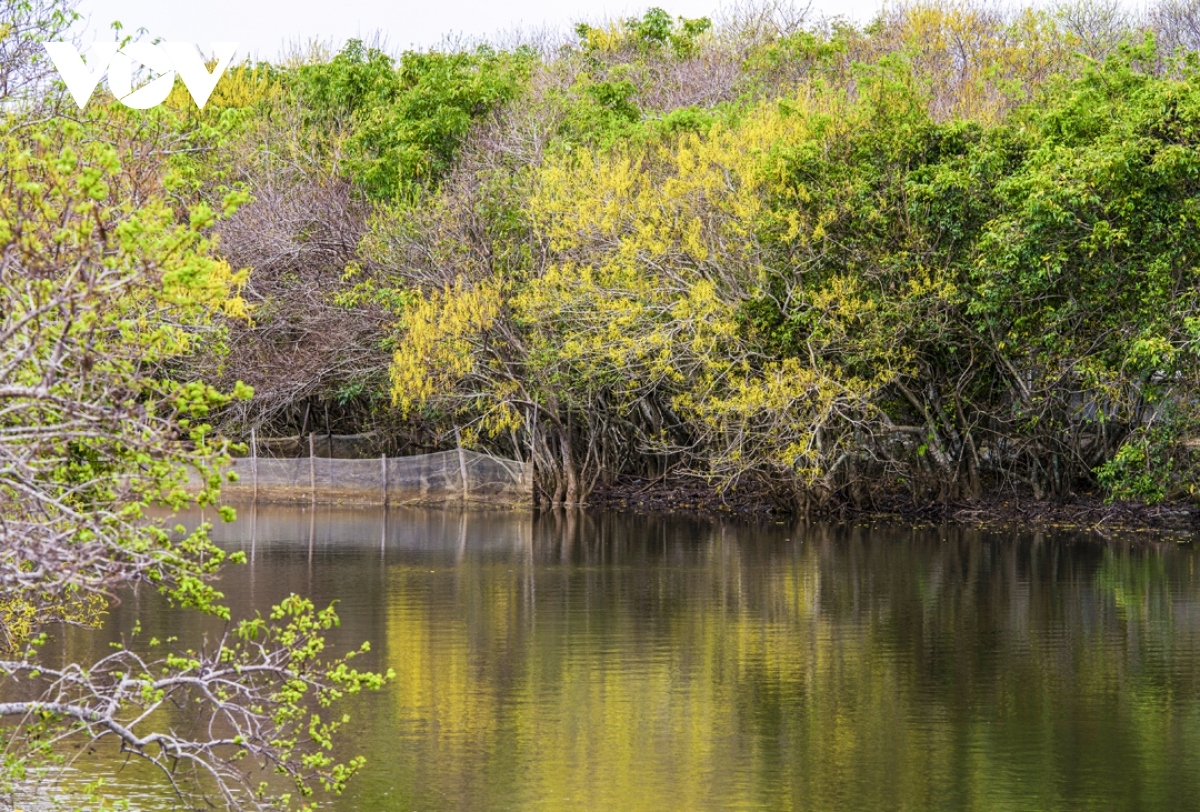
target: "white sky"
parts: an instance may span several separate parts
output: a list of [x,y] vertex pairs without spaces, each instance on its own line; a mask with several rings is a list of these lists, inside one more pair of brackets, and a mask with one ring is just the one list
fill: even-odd
[[[235,62],[248,56],[270,60],[278,55],[285,44],[330,39],[337,48],[351,37],[365,38],[378,29],[384,33],[391,50],[434,47],[448,35],[493,39],[514,29],[567,28],[574,23],[638,15],[657,4],[675,17],[718,16],[722,0],[541,0],[294,0],[290,2],[239,0],[78,0],[77,10],[89,21],[84,41],[113,39],[108,24],[119,19],[128,34],[144,26],[151,37],[197,43],[205,53],[213,41],[239,42]],[[882,0],[813,0],[814,17],[840,15],[865,22],[880,8]]]

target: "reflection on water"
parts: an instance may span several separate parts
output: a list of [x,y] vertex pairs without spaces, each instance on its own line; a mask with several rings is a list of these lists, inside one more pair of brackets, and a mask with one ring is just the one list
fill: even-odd
[[[236,617],[264,608],[293,591],[340,603],[339,645],[371,640],[375,667],[396,669],[397,679],[385,692],[356,699],[353,745],[370,758],[367,770],[331,810],[934,810],[1200,809],[1200,576],[1193,546],[1126,547],[1079,536],[825,526],[743,525],[665,517],[398,510],[258,509],[218,532],[223,545],[247,551],[251,564],[230,569],[221,584]],[[71,653],[100,652],[139,618],[145,635],[195,637],[206,621],[168,611],[145,593],[116,607],[104,635],[70,634]],[[117,780],[142,783],[136,772]]]

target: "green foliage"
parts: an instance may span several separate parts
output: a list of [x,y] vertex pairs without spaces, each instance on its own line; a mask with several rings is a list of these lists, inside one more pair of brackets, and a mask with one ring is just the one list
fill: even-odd
[[628,18],[618,25],[605,28],[594,27],[582,23],[576,26],[575,31],[585,52],[595,53],[630,48],[636,51],[651,52],[666,50],[679,60],[695,55],[700,47],[700,38],[713,27],[709,18],[690,19],[682,17],[674,19],[663,9],[656,7],[650,9],[641,17]]
[[458,148],[474,123],[499,105],[514,98],[523,86],[533,61],[528,49],[505,54],[483,46],[473,51],[447,54],[404,52],[398,64],[377,49],[366,49],[359,40],[351,40],[330,63],[304,65],[286,80],[312,112],[314,128],[342,122],[350,130],[346,140],[347,168],[360,186],[372,197],[390,199],[410,194],[413,190],[435,185],[452,166]]
[[[98,105],[76,120],[54,117],[32,123],[14,112],[0,130],[0,327],[0,658],[0,674],[24,682],[20,701],[3,703],[4,717],[33,722],[14,729],[6,748],[6,778],[37,774],[60,756],[54,743],[65,737],[92,743],[114,735],[128,752],[155,762],[169,774],[183,761],[216,779],[215,799],[237,809],[281,804],[275,794],[256,800],[237,791],[241,773],[231,767],[225,733],[192,737],[163,729],[159,706],[195,707],[218,716],[239,702],[246,715],[227,714],[223,722],[253,719],[255,758],[277,764],[305,795],[321,783],[336,792],[360,762],[339,762],[323,753],[337,727],[308,716],[308,695],[326,703],[382,680],[322,657],[322,634],[337,618],[297,599],[286,605],[258,644],[218,648],[215,661],[204,662],[208,653],[169,653],[152,667],[121,649],[93,664],[47,665],[40,660],[45,628],[53,622],[96,623],[113,594],[136,585],[161,591],[175,606],[231,619],[212,580],[225,564],[240,561],[211,542],[207,523],[190,533],[173,533],[151,514],[216,503],[231,444],[212,430],[213,415],[255,394],[240,381],[227,391],[177,375],[178,366],[198,351],[219,352],[222,320],[246,318],[246,274],[216,255],[212,229],[246,200],[232,191],[212,202],[189,202],[195,191],[162,144],[183,152],[222,134],[204,122],[182,122],[169,110],[132,113],[116,105]],[[306,721],[305,735],[292,735],[299,720]],[[221,507],[222,520],[233,520],[233,509]],[[232,682],[242,694],[226,695]]]
[[1114,457],[1096,469],[1097,480],[1110,494],[1110,499],[1123,500],[1137,500],[1152,504],[1162,501],[1166,495],[1166,480],[1171,474],[1169,467],[1164,468],[1162,458],[1159,453],[1161,449],[1146,436],[1131,438],[1120,447]]
[[350,40],[330,62],[303,65],[285,74],[282,81],[299,96],[318,124],[333,123],[367,109],[374,103],[391,100],[399,92],[401,81],[392,59],[378,49],[366,48],[360,40]]
[[[560,150],[580,145],[599,145],[608,146],[630,137],[637,131],[642,118],[642,112],[636,101],[637,87],[628,78],[612,78],[595,82],[589,74],[583,74],[561,101],[565,111],[556,133],[555,148]],[[616,77],[622,76],[622,71],[613,71]]]
[[[1178,465],[1197,368],[1192,332],[1197,304],[1197,101],[1193,74],[1155,76],[1153,45],[1127,46],[1105,62],[1041,85],[1037,102],[1009,111],[1002,121],[940,121],[930,112],[935,100],[915,52],[897,52],[853,68],[854,94],[820,78],[809,78],[793,95],[720,116],[711,109],[681,108],[648,127],[626,103],[636,86],[584,77],[561,137],[576,144],[543,163],[530,196],[530,213],[548,259],[536,272],[478,283],[500,298],[484,322],[461,324],[453,314],[483,287],[447,293],[423,323],[422,341],[396,354],[393,394],[406,405],[459,392],[481,414],[496,408],[511,417],[484,424],[507,430],[521,401],[568,416],[605,414],[626,427],[620,440],[645,453],[677,454],[680,463],[729,483],[750,475],[775,483],[795,503],[812,504],[882,486],[910,488],[918,498],[955,498],[1019,473],[1041,497],[1092,484],[1150,500],[1190,490],[1191,467]],[[1165,407],[1181,415],[1148,451],[1142,427]],[[800,37],[793,45],[829,62],[849,45]],[[489,365],[484,347],[515,332],[506,345],[522,364]],[[661,18],[648,17],[638,36],[662,43]],[[584,141],[580,122],[592,122],[600,135]],[[955,17],[938,25],[976,25],[973,19]],[[588,29],[588,48],[599,49],[598,33]]]
[[839,26],[830,38],[811,31],[801,30],[768,42],[752,52],[748,60],[747,68],[756,71],[777,71],[800,64],[810,68],[831,67],[838,58],[846,54],[849,46],[847,36],[850,32]]
[[656,7],[647,11],[642,18],[630,18],[625,23],[632,41],[636,46],[647,49],[669,47],[677,58],[685,58],[694,54],[698,48],[698,38],[713,27],[709,18],[688,19],[681,17],[673,21],[668,13]]

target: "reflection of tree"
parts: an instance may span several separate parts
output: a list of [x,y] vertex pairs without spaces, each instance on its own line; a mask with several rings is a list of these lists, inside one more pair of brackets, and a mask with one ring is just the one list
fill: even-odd
[[[1200,752],[1188,739],[1190,710],[1169,695],[1189,696],[1191,678],[1181,664],[1200,653],[1197,632],[1172,628],[1180,594],[1174,552],[1071,545],[1031,535],[839,529],[742,528],[663,519],[549,515],[535,525],[535,595],[516,561],[466,560],[442,578],[399,567],[389,570],[388,663],[402,673],[385,730],[403,730],[405,774],[444,776],[451,795],[424,795],[416,782],[405,790],[439,808],[472,808],[498,796],[517,806],[539,799],[570,798],[581,808],[664,809],[704,808],[734,800],[761,808],[1061,808],[1065,797],[1113,800],[1113,808],[1149,808],[1200,791],[1189,782],[1172,784],[1165,777]],[[1143,616],[1123,615],[1102,585],[1115,565],[1129,573],[1151,599]],[[1126,782],[1129,769],[1141,771],[1144,781]]]
[[[377,514],[351,513],[345,527],[318,521],[314,560],[307,560],[307,515],[293,523],[299,544],[283,544],[279,530],[260,526],[255,582],[246,567],[223,582],[240,614],[309,586],[340,597],[343,626],[329,640],[338,651],[364,638],[380,642],[370,655],[399,672],[394,691],[361,699],[354,711],[358,744],[373,756],[345,805],[354,809],[608,808],[613,809],[1125,809],[1190,808],[1200,792],[1192,765],[1200,753],[1195,665],[1200,659],[1200,620],[1193,552],[1173,546],[1132,548],[1024,533],[734,525],[694,519],[553,513],[531,520],[521,516],[392,512],[392,544],[380,555]],[[148,633],[196,638],[201,629],[130,604],[115,616],[124,629],[143,616]]]

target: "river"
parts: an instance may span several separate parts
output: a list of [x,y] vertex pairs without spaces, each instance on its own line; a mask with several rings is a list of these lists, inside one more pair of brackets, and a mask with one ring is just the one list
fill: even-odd
[[[368,665],[397,672],[394,684],[353,700],[348,752],[362,752],[369,761],[346,794],[323,805],[338,812],[477,810],[1200,810],[1200,551],[1195,544],[1108,541],[1095,534],[730,521],[607,513],[540,514],[495,511],[298,509],[258,506],[215,532],[223,547],[245,551],[251,562],[227,570],[220,584],[236,617],[266,609],[292,591],[338,604],[337,646],[372,642]],[[69,658],[99,653],[140,621],[144,635],[194,637],[207,622],[142,593],[115,606],[102,632],[71,631],[64,640]],[[139,811],[175,808],[152,775],[132,767],[113,775],[114,793]]]

